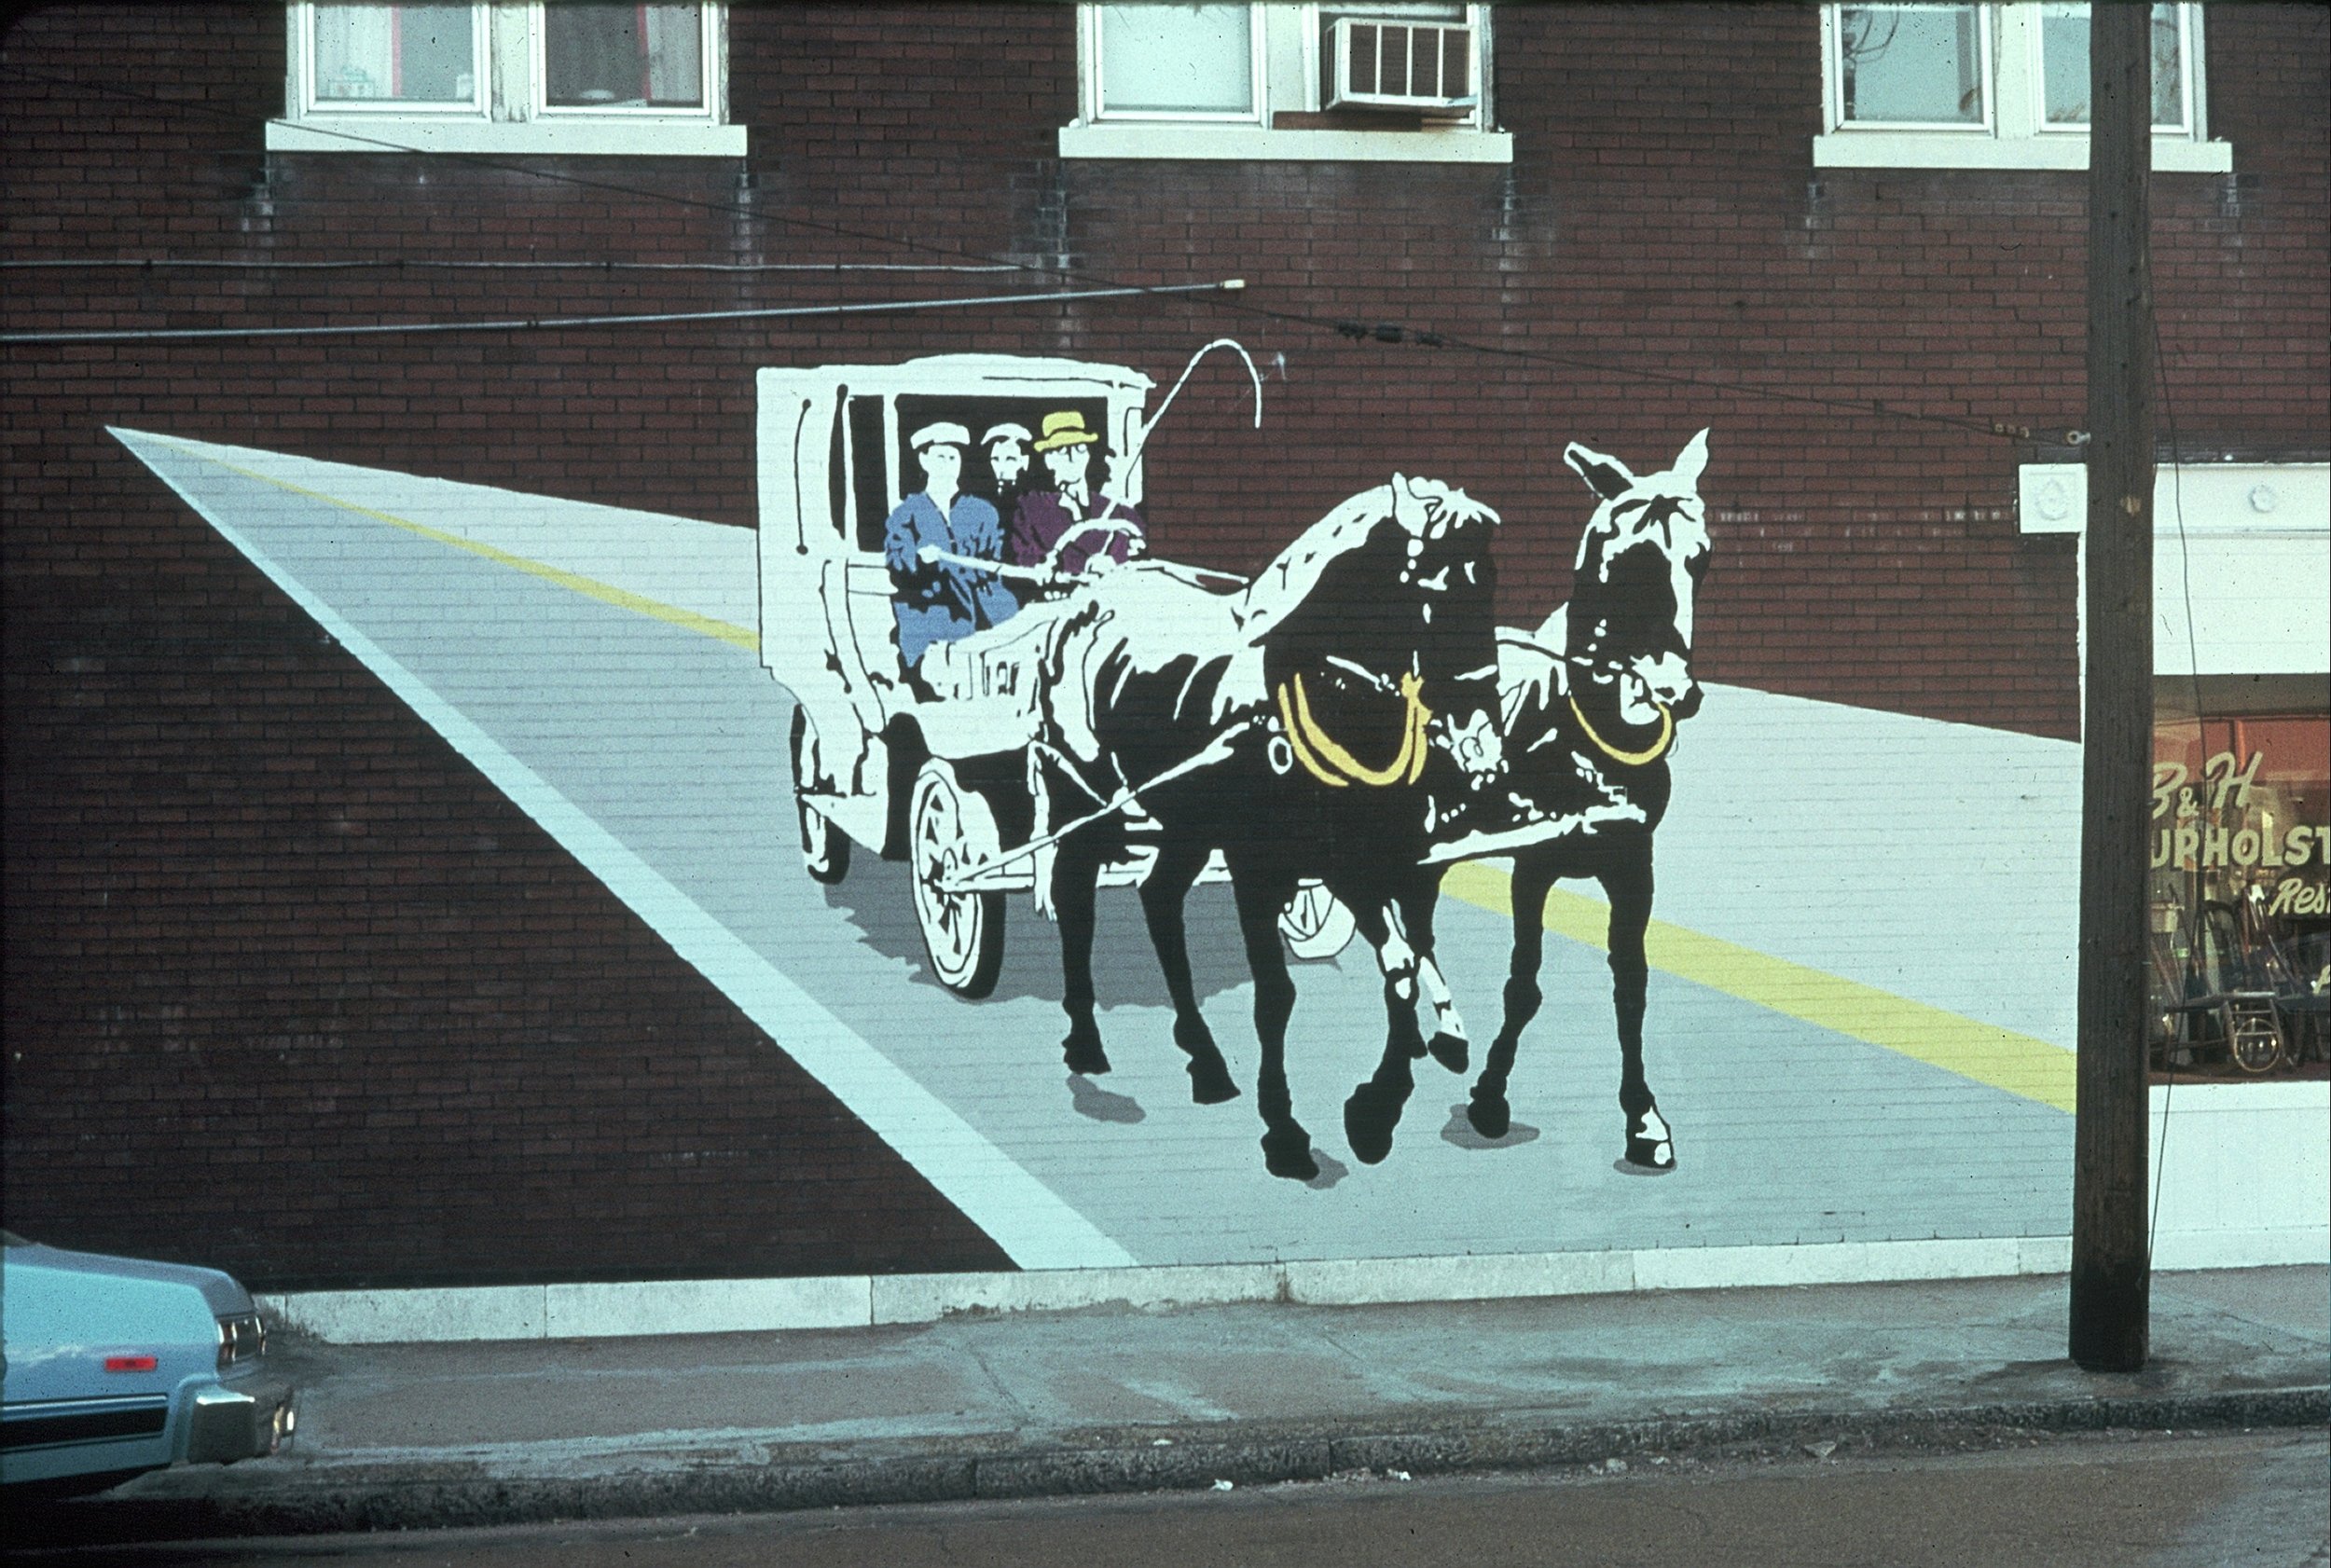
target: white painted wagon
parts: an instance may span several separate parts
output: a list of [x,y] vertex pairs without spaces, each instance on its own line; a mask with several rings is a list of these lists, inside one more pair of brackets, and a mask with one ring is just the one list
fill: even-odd
[[[804,863],[812,878],[835,884],[847,876],[853,845],[911,864],[916,912],[935,979],[962,997],[978,997],[991,991],[1001,965],[1006,894],[1036,887],[1045,841],[1031,839],[1035,812],[1028,779],[1028,750],[1036,739],[1041,657],[1048,638],[1081,590],[1073,581],[1055,585],[1006,623],[946,645],[944,658],[925,657],[920,692],[902,664],[882,537],[915,470],[905,435],[942,420],[977,433],[1005,422],[1038,431],[1045,416],[1073,409],[1126,464],[1110,475],[1110,494],[1133,506],[1141,503],[1145,399],[1155,383],[1128,367],[1059,360],[957,353],[887,364],[763,369],[757,378],[761,652],[765,666],[796,700],[791,744],[793,796]],[[1331,956],[1351,936],[1350,917],[1321,887],[1305,887],[1281,921],[1297,957]],[[1138,884],[1152,856],[1138,845],[1103,872],[1104,886]],[[1192,572],[1221,590],[1237,587],[1235,578]],[[1224,876],[1218,859],[1201,880]]]

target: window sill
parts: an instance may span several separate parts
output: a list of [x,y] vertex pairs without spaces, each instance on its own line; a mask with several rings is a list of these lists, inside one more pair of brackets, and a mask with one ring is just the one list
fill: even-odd
[[1160,123],[1069,124],[1058,132],[1058,154],[1063,158],[1510,164],[1513,138],[1509,132],[1465,130],[1398,131],[1266,129],[1258,125],[1205,125]]
[[[1814,168],[1924,169],[2084,171],[2089,167],[2089,147],[2086,136],[1993,137],[1987,134],[1862,130],[1814,136],[1812,158]],[[2232,171],[2231,144],[2222,141],[2197,143],[2186,138],[2157,137],[2153,144],[2153,168],[2156,172],[2225,173]]]
[[747,127],[699,122],[585,120],[490,121],[470,118],[377,116],[348,116],[301,121],[271,120],[267,127],[266,144],[268,151],[377,154],[410,151],[432,154],[471,154],[743,158],[747,149]]

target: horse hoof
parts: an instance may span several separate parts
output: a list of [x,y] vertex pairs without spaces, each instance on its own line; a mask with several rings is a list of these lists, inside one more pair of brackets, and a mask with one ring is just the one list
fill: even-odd
[[1097,1032],[1073,1028],[1064,1041],[1064,1061],[1069,1072],[1087,1076],[1097,1076],[1109,1073],[1111,1069]]
[[1645,1108],[1629,1132],[1624,1161],[1628,1165],[1648,1173],[1663,1174],[1675,1168],[1671,1130],[1659,1112],[1655,1103]]
[[1494,1140],[1506,1137],[1510,1126],[1510,1110],[1509,1103],[1503,1094],[1486,1093],[1477,1088],[1470,1097],[1467,1110],[1467,1118],[1473,1129],[1483,1137]]
[[1451,1073],[1463,1073],[1469,1066],[1469,1053],[1468,1041],[1464,1038],[1445,1032],[1436,1034],[1429,1042],[1428,1049],[1430,1055]]
[[1230,1076],[1225,1065],[1218,1055],[1211,1060],[1200,1059],[1191,1061],[1186,1066],[1192,1080],[1193,1104],[1211,1105],[1225,1103],[1239,1097],[1241,1091]]
[[1671,1142],[1665,1139],[1654,1140],[1630,1138],[1628,1142],[1623,1162],[1629,1166],[1646,1174],[1666,1174],[1675,1170],[1675,1160]]
[[1310,1151],[1310,1140],[1308,1133],[1298,1127],[1284,1133],[1268,1131],[1261,1140],[1266,1159],[1266,1168],[1274,1176],[1307,1182],[1318,1176],[1318,1167]]
[[1378,1164],[1388,1156],[1405,1096],[1390,1096],[1365,1084],[1348,1097],[1345,1107],[1345,1121],[1347,1142],[1355,1154],[1363,1163]]

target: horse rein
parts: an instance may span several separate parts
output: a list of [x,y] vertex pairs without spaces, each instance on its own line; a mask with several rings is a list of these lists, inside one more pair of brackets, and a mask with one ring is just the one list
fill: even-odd
[[1300,672],[1293,675],[1291,703],[1289,682],[1280,682],[1276,694],[1281,721],[1296,761],[1319,782],[1338,790],[1355,783],[1378,788],[1416,782],[1421,774],[1428,750],[1426,731],[1433,714],[1421,699],[1422,681],[1414,672],[1402,672],[1398,686],[1404,706],[1402,739],[1399,752],[1384,768],[1370,768],[1327,733],[1311,713]]

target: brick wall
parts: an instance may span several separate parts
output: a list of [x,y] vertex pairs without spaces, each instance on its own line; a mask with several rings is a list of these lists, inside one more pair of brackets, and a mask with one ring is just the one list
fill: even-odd
[[[829,322],[503,335],[10,349],[5,392],[8,1224],[83,1245],[203,1257],[266,1285],[998,1267],[981,1235],[102,432],[112,423],[750,526],[753,368],[976,349],[1128,363],[1167,381],[1201,341],[1236,335],[1270,373],[1260,434],[1228,371],[1204,371],[1150,451],[1151,510],[1163,554],[1249,569],[1333,502],[1394,467],[1458,482],[1505,513],[1499,583],[1512,619],[1533,621],[1563,595],[1585,495],[1560,459],[1573,438],[1648,464],[1710,425],[1717,565],[1702,601],[1699,671],[1720,681],[2056,736],[2077,724],[2070,543],[2018,534],[2016,464],[2058,454],[1867,407],[2062,428],[2081,423],[2083,182],[2078,174],[1813,171],[1821,77],[1810,7],[1516,7],[1498,16],[1498,109],[1518,150],[1511,167],[1059,161],[1053,134],[1076,108],[1074,27],[1067,8],[739,7],[731,19],[731,116],[752,129],[748,160],[509,160],[263,154],[284,74],[280,7],[67,7],[33,12],[7,34],[0,124],[7,257],[364,263],[356,268],[12,270],[8,330],[676,310],[1001,292],[1041,284],[1003,273],[434,270],[414,262],[587,260],[961,266],[1000,256],[1136,282],[1245,276],[1251,313],[1186,301],[1115,301]],[[2235,176],[2163,176],[2155,189],[2158,289],[2179,444],[2186,450],[2320,458],[2327,423],[2325,12],[2228,6],[2210,12],[2211,128],[2235,144]],[[1269,312],[1404,323],[1515,354],[1364,342]],[[1836,400],[1856,409],[1678,383],[1676,377]]]

